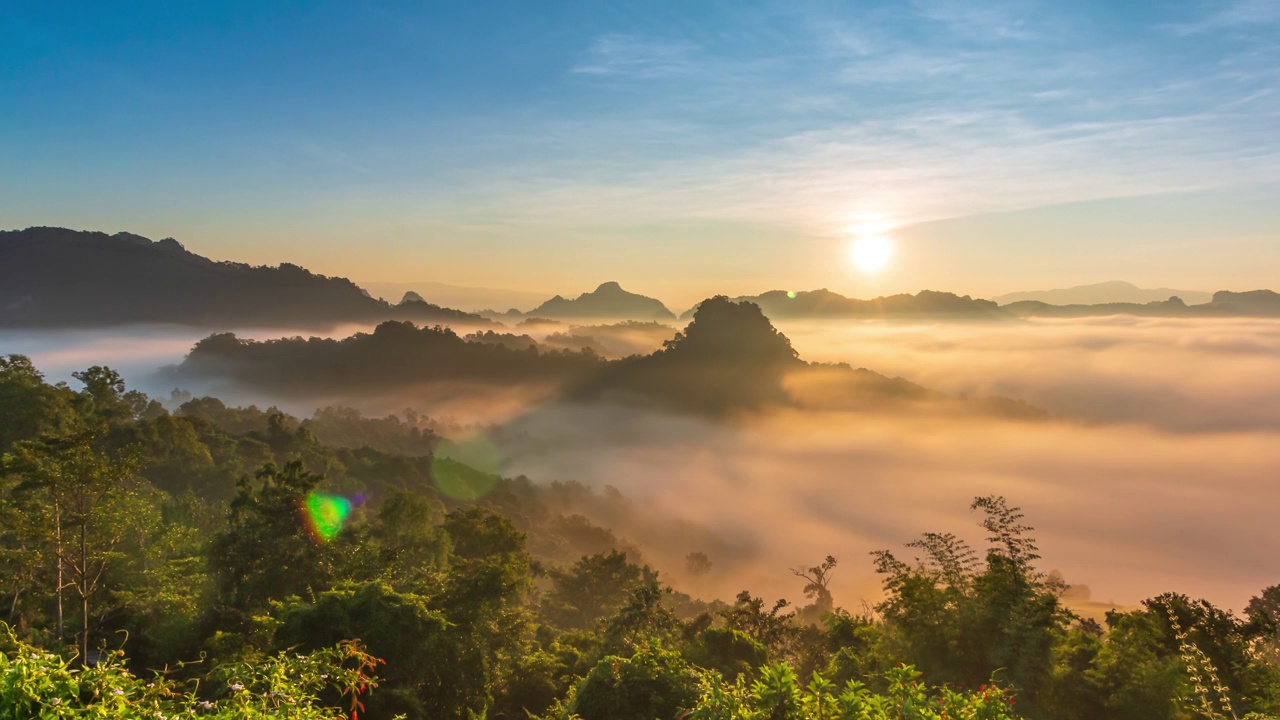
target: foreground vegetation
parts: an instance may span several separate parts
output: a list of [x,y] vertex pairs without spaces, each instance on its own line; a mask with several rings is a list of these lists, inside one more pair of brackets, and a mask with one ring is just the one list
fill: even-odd
[[[871,611],[856,615],[838,607],[828,589],[836,558],[796,571],[809,603],[797,608],[742,592],[730,602],[696,600],[673,589],[610,529],[565,509],[564,496],[591,496],[586,488],[498,478],[448,455],[441,428],[420,417],[371,419],[333,408],[302,421],[272,410],[228,408],[213,398],[174,398],[174,413],[126,386],[114,372],[96,366],[76,375],[83,389],[48,384],[25,357],[0,357],[0,614],[0,717],[583,718],[1031,718],[1058,719],[1268,717],[1280,712],[1280,585],[1262,591],[1242,617],[1173,592],[1147,600],[1138,611],[1109,613],[1103,626],[1070,613],[1059,601],[1062,586],[1036,568],[1037,549],[1019,511],[998,497],[977,498],[972,507],[989,543],[975,550],[950,533],[926,533],[908,547],[909,560],[882,550],[871,559],[884,581],[885,599]],[[691,569],[714,561],[690,547]]]

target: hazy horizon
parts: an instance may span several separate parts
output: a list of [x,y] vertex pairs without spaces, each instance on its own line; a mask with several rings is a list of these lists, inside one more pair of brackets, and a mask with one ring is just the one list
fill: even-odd
[[[929,1],[796,8],[767,3],[747,8],[664,6],[641,14],[618,6],[512,5],[440,10],[386,6],[350,10],[186,7],[152,13],[20,4],[4,10],[1,91],[23,110],[0,117],[0,129],[10,140],[0,152],[0,227],[51,225],[175,238],[213,259],[263,264],[297,263],[323,274],[393,283],[423,280],[522,291],[583,292],[608,278],[676,305],[691,306],[712,276],[718,293],[751,294],[770,288],[827,289],[859,298],[932,288],[979,296],[1124,279],[1143,287],[1267,288],[1280,264],[1280,142],[1275,133],[1278,11],[1273,3],[1238,0],[1223,4],[1177,3],[1158,6],[987,4],[979,8]],[[890,238],[893,261],[871,273],[848,262],[849,244],[866,235]]]

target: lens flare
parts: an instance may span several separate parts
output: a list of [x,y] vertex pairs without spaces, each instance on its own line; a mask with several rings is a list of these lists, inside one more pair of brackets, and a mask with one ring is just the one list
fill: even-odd
[[311,491],[305,499],[305,513],[307,522],[314,538],[320,542],[328,542],[334,539],[341,530],[350,514],[353,504],[344,497]]
[[797,293],[794,291],[787,291],[786,295],[790,299],[794,299],[797,297]]
[[499,483],[502,463],[500,453],[494,444],[481,434],[458,442],[446,441],[436,451],[432,460],[432,475],[438,489],[447,496],[455,500],[470,501],[478,499],[489,493]]

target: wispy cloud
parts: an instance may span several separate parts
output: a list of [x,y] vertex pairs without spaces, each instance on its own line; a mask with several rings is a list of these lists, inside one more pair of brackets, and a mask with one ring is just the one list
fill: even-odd
[[1164,24],[1163,27],[1178,35],[1192,35],[1234,28],[1274,25],[1280,22],[1280,4],[1270,0],[1238,0],[1216,8],[1201,18],[1189,22]]
[[421,16],[376,18],[371,30],[415,50],[410,63],[390,52],[386,73],[439,62],[462,68],[455,53],[493,47],[464,70],[405,78],[348,106],[358,109],[333,124],[320,119],[280,129],[241,118],[257,137],[209,146],[241,150],[248,163],[276,161],[259,185],[237,182],[242,202],[285,217],[281,202],[312,205],[341,218],[325,232],[432,226],[432,237],[541,237],[622,236],[636,228],[674,222],[781,228],[786,238],[831,239],[861,215],[877,215],[901,224],[1097,199],[1280,183],[1280,47],[1273,40],[1280,4],[1255,0],[1210,7],[1115,12],[1028,0],[998,0],[981,4],[920,0],[914,2],[681,9],[661,19],[622,14],[586,18],[569,12],[553,33],[500,22],[459,47],[410,41],[402,34],[439,31]]
[[[686,217],[791,223],[809,233],[836,233],[859,214],[893,215],[902,224],[1057,203],[1280,181],[1280,149],[1272,130],[1280,116],[1280,102],[1272,91],[1274,49],[1231,48],[1173,67],[1162,58],[1178,49],[1159,46],[1159,38],[1136,38],[1149,46],[1099,46],[1088,41],[1089,30],[1056,17],[1038,20],[1018,3],[961,12],[949,3],[919,2],[911,14],[790,18],[810,40],[771,50],[708,52],[698,38],[658,40],[621,34],[598,38],[573,73],[641,77],[680,75],[680,83],[642,104],[620,103],[617,113],[549,122],[533,135],[549,152],[532,157],[526,172],[511,162],[491,187],[509,217],[554,224],[640,222]],[[923,15],[945,29],[919,38],[902,30]],[[1260,22],[1268,16],[1263,8],[1243,3],[1225,15]],[[537,184],[521,180],[535,172]],[[1038,43],[1007,42],[1035,37]]]
[[952,33],[969,39],[992,40],[1035,40],[1040,34],[1031,30],[1027,17],[1033,14],[1042,13],[1044,8],[1037,8],[1028,3],[1004,3],[998,2],[976,3],[959,3],[946,0],[913,0],[911,5],[918,16],[929,20],[944,23]]
[[693,67],[693,54],[698,47],[690,43],[623,34],[607,34],[596,39],[588,49],[582,62],[572,68],[573,73],[589,75],[606,76],[656,77],[687,72]]

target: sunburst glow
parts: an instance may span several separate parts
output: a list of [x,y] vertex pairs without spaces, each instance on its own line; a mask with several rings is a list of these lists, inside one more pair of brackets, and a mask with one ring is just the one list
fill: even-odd
[[885,235],[868,235],[856,239],[849,245],[849,257],[854,266],[865,272],[877,272],[884,269],[892,259],[894,254],[894,248],[893,241]]

